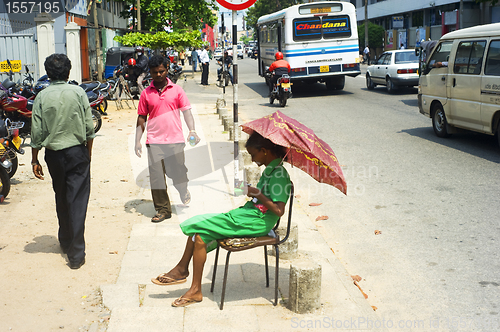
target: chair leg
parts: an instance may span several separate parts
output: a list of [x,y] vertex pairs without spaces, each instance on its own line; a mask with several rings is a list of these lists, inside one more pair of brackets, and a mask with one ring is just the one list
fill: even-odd
[[278,294],[279,276],[279,250],[278,245],[275,245],[276,257],[275,279],[275,301],[274,305],[275,307],[278,303]]
[[220,247],[218,244],[217,246],[214,266],[213,275],[212,279],[210,292],[213,293],[215,282],[216,276],[216,272],[218,263],[219,251]]
[[268,263],[267,246],[264,246],[265,265],[266,279],[266,287],[269,287],[269,274]]
[[226,260],[224,276],[223,281],[223,287],[222,291],[221,298],[220,310],[223,310],[223,306],[224,302],[225,294],[227,279],[228,269],[230,254],[232,252],[228,251],[227,253]]

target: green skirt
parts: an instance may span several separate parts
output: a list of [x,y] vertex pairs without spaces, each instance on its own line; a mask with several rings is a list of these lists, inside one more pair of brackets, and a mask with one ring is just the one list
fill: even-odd
[[270,211],[263,213],[258,209],[254,207],[250,201],[243,206],[225,213],[215,214],[217,213],[199,215],[188,219],[180,224],[181,229],[184,234],[188,236],[199,234],[204,243],[207,244],[207,252],[216,248],[217,244],[215,240],[233,237],[255,237],[267,235],[279,219],[275,214]]

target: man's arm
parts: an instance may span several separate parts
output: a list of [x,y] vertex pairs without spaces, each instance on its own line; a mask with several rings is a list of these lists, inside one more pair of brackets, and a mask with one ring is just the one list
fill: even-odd
[[32,162],[31,160],[32,168],[33,172],[36,178],[43,180],[44,180],[44,175],[42,167],[39,163],[38,158],[38,154],[40,150],[32,147]]
[[184,119],[189,130],[188,139],[189,141],[189,136],[194,136],[196,140],[196,144],[198,144],[199,143],[201,139],[198,136],[195,130],[195,125],[194,118],[190,109],[187,110],[183,112]]
[[143,115],[138,115],[136,126],[135,147],[135,152],[138,157],[141,157],[142,151],[142,146],[140,140],[141,142],[142,135],[145,129],[145,124],[147,120],[147,117]]

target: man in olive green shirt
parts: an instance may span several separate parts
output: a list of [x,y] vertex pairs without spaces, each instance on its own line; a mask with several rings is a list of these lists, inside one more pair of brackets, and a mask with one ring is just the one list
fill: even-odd
[[71,269],[79,269],[85,262],[85,252],[84,227],[90,191],[90,163],[93,140],[95,136],[90,106],[85,91],[78,86],[67,84],[71,67],[71,63],[65,54],[53,54],[45,59],[44,67],[52,83],[37,95],[33,105],[31,138],[33,174],[43,181],[43,170],[38,160],[38,154],[41,148],[45,147],[45,160],[52,179],[56,202],[56,208],[59,225],[58,237],[62,251],[68,255],[69,265]]

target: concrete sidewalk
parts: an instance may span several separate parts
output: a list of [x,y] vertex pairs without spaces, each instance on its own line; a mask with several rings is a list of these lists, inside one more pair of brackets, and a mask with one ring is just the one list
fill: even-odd
[[[158,224],[151,223],[150,218],[154,212],[151,202],[151,211],[145,211],[137,217],[141,221],[134,225],[116,284],[101,286],[104,304],[112,311],[108,332],[139,331],[187,331],[287,331],[326,330],[331,329],[355,331],[380,330],[382,322],[370,306],[302,208],[297,200],[294,201],[293,222],[297,224],[299,232],[298,244],[300,256],[316,262],[322,266],[321,310],[307,315],[298,315],[287,309],[290,261],[281,260],[279,281],[281,302],[274,307],[274,259],[270,258],[270,288],[265,288],[265,273],[262,249],[249,250],[231,255],[224,310],[219,310],[220,299],[225,258],[225,251],[221,250],[214,293],[209,293],[215,255],[215,251],[208,254],[204,271],[203,290],[204,298],[203,302],[180,308],[171,307],[171,303],[189,288],[191,277],[183,284],[168,286],[153,285],[150,279],[171,269],[179,260],[185,247],[186,239],[178,225],[189,217],[203,213],[227,211],[244,203],[245,197],[233,197],[233,143],[228,141],[228,134],[224,132],[214,107],[220,90],[213,84],[207,87],[200,86],[200,73],[187,72],[187,80],[178,82],[184,87],[193,106],[197,131],[202,140],[197,147],[186,147],[186,161],[189,171],[189,188],[192,198],[189,208],[181,204],[178,193],[169,182],[169,192],[173,205],[173,217]],[[135,174],[143,174],[146,159],[138,161],[130,157]],[[151,201],[150,190],[145,188],[137,199]],[[215,74],[212,68],[209,82],[215,82]],[[143,178],[142,182],[146,188],[148,183]]]

